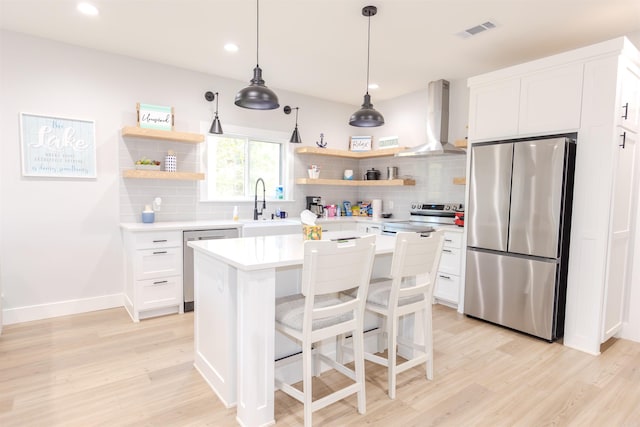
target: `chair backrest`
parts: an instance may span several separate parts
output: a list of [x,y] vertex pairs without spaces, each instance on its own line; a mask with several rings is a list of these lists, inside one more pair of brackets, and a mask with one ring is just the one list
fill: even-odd
[[306,296],[311,294],[320,295],[339,292],[361,286],[368,286],[375,252],[375,236],[373,235],[345,241],[309,240],[304,242],[304,261],[302,273],[302,294]]
[[[406,232],[396,234],[396,244],[391,267],[391,276],[393,283],[391,298],[408,296],[423,292],[428,291],[427,298],[432,295],[442,251],[444,240],[444,231],[440,230],[432,233],[427,237],[422,236],[418,233]],[[416,277],[415,285],[401,286],[402,280],[410,277]],[[427,279],[423,280],[425,275]]]
[[[327,318],[340,318],[339,322],[346,321],[353,321],[362,322],[367,293],[375,254],[375,235],[340,242],[336,241],[304,241],[304,262],[302,272],[302,294],[306,297],[303,330],[310,332],[313,328],[313,320]],[[348,290],[354,288],[359,288],[355,298],[337,295],[339,292]],[[321,304],[315,305],[316,297],[335,293],[335,298],[329,299],[323,299]]]

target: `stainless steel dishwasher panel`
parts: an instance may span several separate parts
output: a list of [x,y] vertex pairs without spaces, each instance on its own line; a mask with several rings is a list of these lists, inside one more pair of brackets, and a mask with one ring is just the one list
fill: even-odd
[[231,228],[227,229],[192,230],[183,232],[183,288],[184,310],[185,312],[194,310],[194,258],[193,249],[186,244],[190,241],[234,238],[239,237],[239,232],[237,228]]

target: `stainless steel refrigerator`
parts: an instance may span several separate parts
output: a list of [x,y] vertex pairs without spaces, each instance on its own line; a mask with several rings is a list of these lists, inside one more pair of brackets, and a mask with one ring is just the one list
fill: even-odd
[[471,151],[469,199],[465,221],[468,232],[464,310],[465,314],[552,341],[563,335],[573,179],[576,143],[572,137],[564,136],[473,144]]

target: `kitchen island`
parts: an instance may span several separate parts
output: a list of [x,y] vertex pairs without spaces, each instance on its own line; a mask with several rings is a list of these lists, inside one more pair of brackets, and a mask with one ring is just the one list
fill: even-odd
[[[228,408],[237,404],[237,421],[244,426],[262,426],[274,423],[274,417],[275,303],[276,297],[300,291],[300,273],[303,262],[303,239],[301,234],[251,237],[193,242],[188,243],[195,251],[195,288],[194,365],[221,400]],[[376,257],[373,276],[380,275],[388,268],[395,242],[394,236],[377,235],[376,240]],[[323,233],[323,240],[358,236],[356,231]]]

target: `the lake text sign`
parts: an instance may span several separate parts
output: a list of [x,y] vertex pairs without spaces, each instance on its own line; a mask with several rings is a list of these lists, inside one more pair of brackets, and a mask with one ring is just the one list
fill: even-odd
[[96,178],[96,163],[95,122],[91,120],[85,120],[32,114],[28,113],[20,113],[22,168],[22,176],[43,177],[89,178]]

